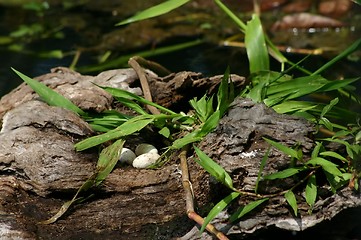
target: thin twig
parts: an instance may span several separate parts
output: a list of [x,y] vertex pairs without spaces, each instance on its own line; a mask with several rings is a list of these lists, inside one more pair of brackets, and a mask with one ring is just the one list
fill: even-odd
[[[191,183],[189,179],[189,174],[187,160],[186,153],[187,155],[187,149],[185,148],[184,147],[179,155],[180,161],[180,166],[182,174],[182,181],[183,187],[185,191],[186,207],[187,214],[190,219],[196,222],[200,225],[203,225],[204,221],[205,220],[194,211],[194,196]],[[228,240],[228,239],[223,233],[219,231],[211,224],[207,224],[206,229],[211,233],[215,235],[218,239],[223,240]]]
[[[128,62],[128,63],[134,70],[137,74],[139,78],[143,92],[144,98],[147,100],[152,102],[152,98],[148,82],[146,75],[144,70],[135,59],[136,58],[130,58]],[[148,105],[147,106],[148,110],[153,114],[160,114],[160,111],[156,108],[152,106]]]

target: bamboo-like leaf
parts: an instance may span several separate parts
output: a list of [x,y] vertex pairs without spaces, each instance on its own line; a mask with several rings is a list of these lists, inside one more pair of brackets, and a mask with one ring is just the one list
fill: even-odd
[[342,174],[338,168],[338,165],[331,162],[323,158],[317,157],[308,161],[306,164],[310,164],[314,166],[317,165],[321,166],[323,169],[325,171],[335,176],[342,176]]
[[279,143],[269,139],[265,138],[262,138],[265,140],[271,145],[289,156],[297,159],[300,160],[300,158],[299,153],[295,150],[285,146]]
[[298,173],[307,169],[306,167],[296,167],[292,168],[287,168],[287,169],[264,176],[263,179],[268,180],[281,179],[289,177],[294,175]]
[[214,129],[216,128],[219,122],[220,118],[220,113],[221,112],[217,111],[213,113],[202,126],[200,131],[201,137],[203,137],[207,135],[209,133]]
[[321,118],[325,116],[327,112],[328,113],[339,101],[339,100],[340,99],[336,98],[332,100],[331,100],[329,104],[324,107],[320,115]]
[[130,23],[147,19],[159,16],[169,12],[189,2],[191,0],[169,0],[162,3],[152,7],[140,12],[134,16],[131,17],[123,21],[119,22],[116,26],[122,25]]
[[316,75],[319,74],[327,69],[343,58],[344,58],[348,56],[355,51],[357,51],[361,46],[361,37],[346,49],[339,54],[331,60],[329,61],[313,73],[312,75]]
[[321,148],[323,148],[323,146],[321,142],[316,142],[316,145],[313,150],[311,155],[311,159],[314,158],[318,157],[320,152]]
[[204,221],[200,230],[200,233],[202,233],[205,229],[208,224],[209,223],[213,220],[215,216],[216,216],[222,211],[235,199],[240,196],[240,193],[236,192],[233,192],[227,196],[215,205],[208,214]]
[[200,134],[200,130],[194,130],[183,137],[178,139],[174,141],[170,148],[173,149],[180,149],[188,144],[200,141],[204,137]]
[[75,148],[77,151],[81,151],[98,145],[107,141],[118,138],[127,136],[141,130],[142,129],[154,121],[154,116],[152,115],[141,115],[133,118],[129,120],[115,129],[107,132],[103,134],[91,137],[84,140],[76,144],[75,143]]
[[119,98],[120,99],[126,99],[134,101],[135,100],[140,102],[157,108],[162,111],[166,113],[172,114],[176,114],[176,113],[170,110],[151,101],[145,99],[141,97],[122,89],[109,87],[106,87],[98,86],[103,89],[115,97]]
[[32,79],[18,71],[13,68],[11,68],[16,74],[34,90],[46,103],[52,106],[56,106],[65,108],[66,109],[70,110],[80,115],[86,115],[84,111],[79,108],[68,99],[53,90],[42,83]]
[[266,152],[262,159],[258,173],[258,174],[255,186],[255,193],[257,193],[258,189],[258,185],[262,175],[263,170],[265,166],[269,155],[270,149],[270,147],[269,147]]
[[229,106],[233,101],[235,96],[234,95],[234,86],[232,81],[229,81],[230,77],[229,78],[230,73],[230,69],[228,66],[224,74],[217,93],[217,106],[216,111],[220,111],[220,117],[222,117],[227,110],[228,110]]
[[292,208],[294,212],[294,215],[297,216],[298,214],[298,208],[296,198],[294,194],[291,190],[290,190],[286,192],[284,196],[285,196],[286,200],[288,203]]
[[317,104],[303,101],[285,101],[281,103],[273,106],[272,108],[278,113],[282,114],[284,113],[301,112],[305,112],[313,109],[317,107]]
[[316,179],[316,175],[312,174],[308,180],[305,190],[305,195],[306,201],[310,207],[310,209],[312,209],[315,203],[317,196],[317,190]]
[[258,206],[264,202],[268,200],[268,198],[264,198],[259,200],[251,202],[244,206],[239,208],[234,214],[232,214],[229,220],[231,222],[233,222],[239,219],[245,215],[246,214],[250,212]]
[[261,22],[258,15],[253,14],[252,19],[247,24],[245,36],[245,42],[247,54],[249,60],[250,70],[251,73],[255,73],[260,71],[269,70],[270,66],[269,65],[269,59],[267,47],[262,26]]
[[72,199],[72,200],[65,202],[60,209],[54,216],[49,219],[45,221],[41,222],[41,224],[50,224],[56,222],[72,205],[77,203],[83,201],[89,197],[78,197],[79,193],[85,192],[94,186],[98,186],[108,175],[111,172],[119,158],[124,141],[123,140],[119,140],[110,146],[102,150],[97,165],[97,172],[92,175],[78,190]]
[[348,162],[348,160],[346,158],[335,152],[329,151],[323,151],[325,152],[321,152],[320,155],[321,156],[327,156],[335,158],[340,160],[344,162]]
[[111,172],[118,161],[120,157],[121,151],[125,141],[121,139],[115,142],[111,145],[103,149],[99,156],[98,162],[97,165],[97,172],[95,180],[95,186],[98,186],[109,174]]
[[216,178],[216,180],[220,182],[226,186],[231,189],[233,189],[233,183],[231,178],[227,172],[219,165],[206,155],[205,153],[195,146],[194,147],[195,151],[199,158],[200,159],[195,161],[202,166],[206,171],[214,177]]

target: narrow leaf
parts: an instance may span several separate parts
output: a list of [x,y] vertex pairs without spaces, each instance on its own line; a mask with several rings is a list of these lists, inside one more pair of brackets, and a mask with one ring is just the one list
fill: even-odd
[[46,103],[52,106],[55,106],[62,107],[69,110],[74,112],[80,115],[85,115],[85,112],[79,108],[68,99],[53,90],[42,83],[32,79],[18,71],[13,68],[11,68],[16,74],[34,90]]
[[231,178],[227,172],[219,165],[210,158],[202,151],[198,148],[194,146],[195,151],[199,158],[200,159],[195,161],[202,166],[206,171],[214,177],[216,178],[216,180],[220,182],[226,186],[231,189],[233,189],[233,183]]
[[125,141],[121,139],[122,140],[117,140],[116,142],[109,146],[103,149],[101,153],[100,154],[99,159],[97,165],[97,172],[95,180],[95,186],[98,186],[109,174],[111,172],[118,161],[119,160],[122,148]]
[[232,201],[238,197],[239,197],[240,193],[236,192],[233,192],[227,196],[215,205],[208,214],[204,221],[200,230],[200,233],[202,233],[205,229],[208,224],[209,223],[213,220],[215,216],[216,216],[228,206]]
[[75,143],[75,148],[77,151],[81,151],[98,145],[110,140],[119,138],[127,136],[141,130],[142,129],[154,121],[154,117],[151,115],[140,115],[129,120],[115,129],[107,132],[103,134],[91,137],[84,140],[76,144]]
[[229,222],[233,222],[239,219],[245,215],[246,214],[250,212],[258,206],[264,202],[268,200],[268,198],[264,198],[262,199],[248,203],[248,204],[240,208],[233,214],[231,216],[229,220],[231,221]]
[[250,72],[253,73],[265,70],[269,70],[270,66],[269,65],[269,57],[263,30],[261,22],[258,15],[253,14],[252,19],[247,24],[245,35],[245,43],[250,66]]
[[281,179],[289,177],[294,175],[302,171],[308,169],[304,167],[296,167],[294,168],[288,168],[284,170],[268,175],[264,176],[263,179],[268,180]]
[[134,16],[118,23],[116,26],[122,25],[151,18],[162,15],[171,11],[185,4],[191,0],[169,0],[162,3],[147,9],[141,12],[140,12]]
[[284,195],[288,203],[292,208],[294,212],[294,215],[297,216],[298,214],[298,208],[296,198],[294,194],[290,189],[288,192],[287,191],[285,195]]
[[310,209],[312,209],[315,203],[317,196],[317,190],[316,179],[316,175],[312,174],[308,180],[305,190],[305,195],[306,201],[310,207]]
[[299,157],[300,157],[297,151],[288,147],[285,146],[279,143],[266,138],[262,138],[265,140],[274,147],[286,154],[290,156],[299,160],[300,160]]

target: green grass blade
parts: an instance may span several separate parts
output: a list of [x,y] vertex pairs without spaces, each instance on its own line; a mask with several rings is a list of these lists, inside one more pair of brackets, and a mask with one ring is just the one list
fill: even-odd
[[317,195],[317,188],[316,179],[316,175],[312,174],[308,180],[305,190],[305,197],[306,201],[310,207],[312,209],[316,201]]
[[178,139],[174,141],[170,148],[173,149],[180,149],[188,144],[200,141],[204,137],[200,134],[200,130],[194,130],[183,137]]
[[229,220],[231,222],[233,222],[239,219],[245,215],[246,214],[250,212],[258,206],[264,202],[268,200],[268,198],[264,198],[262,199],[248,203],[248,204],[240,208],[233,214],[231,216]]
[[224,12],[239,26],[242,32],[245,32],[247,27],[245,23],[239,18],[225,5],[219,0],[215,0],[215,2],[220,8]]
[[97,173],[95,179],[95,186],[98,186],[109,174],[111,172],[118,161],[120,157],[121,151],[125,141],[121,139],[120,139],[111,145],[103,149],[99,156],[99,159],[97,165]]
[[71,101],[60,94],[51,89],[44,84],[35,80],[32,79],[18,71],[13,68],[11,68],[16,74],[34,90],[46,103],[52,106],[62,107],[69,110],[74,112],[80,115],[86,115],[86,113],[75,105]]
[[211,115],[203,125],[201,128],[200,133],[200,134],[202,137],[207,135],[209,133],[214,129],[216,128],[219,122],[220,118],[220,113],[218,110]]
[[210,158],[202,151],[198,148],[194,146],[195,151],[197,155],[199,158],[199,160],[194,160],[199,164],[210,174],[214,177],[216,178],[216,180],[228,187],[228,188],[233,189],[233,183],[231,178],[227,172],[219,165]]
[[322,167],[324,171],[325,171],[335,176],[342,176],[342,174],[338,168],[338,165],[331,162],[323,158],[317,157],[308,161],[306,164],[310,164],[314,166],[318,165]]
[[81,151],[98,145],[110,140],[119,138],[127,136],[139,131],[154,121],[154,117],[151,115],[140,115],[129,120],[115,129],[107,132],[103,134],[91,137],[84,140],[76,144],[75,143],[75,148],[77,151]]
[[348,56],[352,53],[358,50],[361,46],[361,38],[356,41],[350,46],[331,60],[325,64],[317,70],[311,74],[313,75],[317,75],[324,71],[333,65],[340,60]]
[[294,168],[288,168],[284,170],[267,175],[263,177],[264,180],[268,180],[281,179],[289,177],[294,175],[298,173],[307,169],[306,167],[296,167]]
[[285,193],[284,198],[285,196],[286,200],[288,203],[292,208],[294,212],[294,215],[297,216],[298,214],[298,208],[296,198],[294,194],[290,189],[289,191]]
[[270,70],[268,50],[267,47],[261,22],[258,15],[254,14],[251,19],[247,24],[245,36],[245,42],[247,54],[249,60],[250,70],[251,73],[254,73],[262,71],[266,71]]
[[147,9],[138,13],[138,14],[116,24],[116,26],[128,24],[134,22],[143,20],[159,16],[169,12],[189,2],[191,0],[169,0],[162,3]]
[[204,221],[200,230],[200,233],[202,233],[205,229],[208,224],[209,223],[213,220],[215,216],[216,216],[222,211],[235,199],[240,196],[240,193],[236,192],[233,192],[227,196],[215,205],[208,214]]
[[153,106],[164,112],[171,114],[176,114],[176,113],[170,110],[151,101],[149,101],[145,99],[142,97],[136,95],[125,90],[119,89],[118,88],[106,87],[98,86],[103,89],[109,93],[113,96],[118,98],[120,99],[124,98],[125,99],[131,100],[135,100],[148,105]]
[[86,66],[76,68],[76,70],[83,73],[96,72],[104,71],[105,70],[114,68],[127,67],[129,59],[134,56],[140,56],[144,58],[157,56],[160,55],[170,53],[192,47],[204,43],[204,40],[200,39],[196,39],[198,40],[193,40],[188,42],[176,44],[174,45],[161,47],[149,50],[138,52],[132,53],[128,55],[124,55],[120,57],[115,59],[109,60],[103,63],[99,63],[94,65]]
[[300,160],[300,157],[297,151],[295,150],[285,146],[279,143],[266,138],[262,138],[266,141],[271,145],[277,149],[290,156],[299,160]]

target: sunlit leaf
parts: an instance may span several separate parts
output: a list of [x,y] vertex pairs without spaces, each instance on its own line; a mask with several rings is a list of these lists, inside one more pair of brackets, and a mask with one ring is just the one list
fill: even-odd
[[204,137],[200,134],[200,130],[195,130],[185,135],[184,137],[176,139],[173,143],[170,148],[173,149],[180,149],[188,144],[200,141]]
[[115,97],[122,99],[135,100],[148,105],[155,107],[164,112],[171,114],[176,114],[176,113],[170,110],[151,101],[145,99],[141,97],[122,89],[109,87],[105,87],[99,86],[100,87]]
[[294,212],[294,215],[297,216],[298,214],[298,208],[296,198],[294,194],[291,190],[288,191],[284,194],[286,195],[284,195],[289,205],[290,205]]
[[286,154],[289,155],[289,156],[297,159],[300,160],[300,158],[299,153],[295,150],[291,148],[285,146],[279,143],[269,139],[265,138],[263,139],[265,140],[274,147]]
[[264,176],[263,179],[268,180],[281,179],[289,177],[294,175],[298,173],[307,169],[306,167],[297,167],[293,168],[287,168],[287,169]]
[[163,127],[158,133],[162,135],[167,138],[169,138],[170,134],[170,132],[169,128],[165,127]]
[[305,190],[305,195],[306,201],[310,207],[312,209],[315,203],[317,196],[317,190],[316,179],[316,175],[312,174],[308,180]]
[[171,11],[185,4],[191,0],[169,0],[155,6],[149,8],[136,14],[136,15],[129,18],[116,24],[117,26],[126,24],[151,18],[162,15]]
[[331,100],[329,104],[324,107],[320,115],[321,118],[325,116],[327,112],[328,113],[339,101],[339,100],[340,99],[336,98],[332,100]]
[[316,142],[316,145],[313,150],[311,155],[311,159],[314,158],[318,157],[320,152],[321,148],[323,148],[323,146],[321,142]]
[[255,73],[260,71],[269,70],[270,66],[269,65],[269,59],[268,52],[265,39],[262,25],[258,15],[254,14],[253,13],[252,18],[247,24],[245,35],[245,42],[247,54],[249,60],[250,70],[251,73]]
[[268,200],[268,198],[264,198],[259,200],[251,202],[244,206],[239,208],[234,214],[232,214],[229,220],[231,221],[229,222],[233,222],[239,219],[245,215],[246,214],[250,212],[258,206],[264,202]]
[[208,224],[209,223],[213,220],[216,215],[217,215],[227,207],[232,201],[238,197],[239,197],[240,193],[236,192],[233,192],[227,196],[215,205],[208,214],[204,221],[200,230],[200,233],[202,233],[205,229]]
[[69,100],[60,94],[56,92],[42,83],[32,79],[18,71],[13,68],[11,69],[23,80],[47,103],[52,106],[56,106],[65,108],[79,114],[80,115],[85,115],[85,112],[79,108]]
[[339,54],[331,60],[329,61],[313,73],[312,75],[316,75],[319,74],[327,69],[333,65],[340,60],[348,56],[352,53],[356,51],[361,48],[361,38],[360,38],[352,44],[346,49]]
[[314,166],[317,165],[321,166],[323,169],[325,171],[335,176],[342,176],[342,174],[338,168],[338,165],[331,162],[323,158],[317,157],[308,161],[306,164],[310,164]]
[[327,156],[335,158],[340,160],[344,162],[348,162],[348,160],[346,158],[335,152],[329,151],[323,151],[325,152],[321,152],[320,155],[321,156]]
[[129,135],[141,130],[142,129],[154,121],[154,116],[150,115],[141,115],[133,118],[129,120],[115,129],[114,129],[103,134],[91,137],[84,140],[76,144],[75,145],[75,150],[80,151],[93,147],[110,140],[115,139]]
[[211,115],[203,125],[201,128],[200,133],[203,136],[207,135],[209,133],[214,129],[216,128],[219,122],[220,118],[220,113],[218,110]]
[[206,155],[205,153],[195,146],[194,147],[195,151],[199,158],[199,160],[194,160],[199,164],[212,176],[218,181],[225,185],[226,186],[231,189],[233,189],[233,183],[231,178],[227,172],[219,165]]
[[117,140],[116,142],[109,146],[103,149],[100,155],[97,163],[97,167],[95,181],[95,186],[98,186],[109,174],[111,172],[118,161],[119,160],[122,148],[125,141],[121,139],[122,140]]

